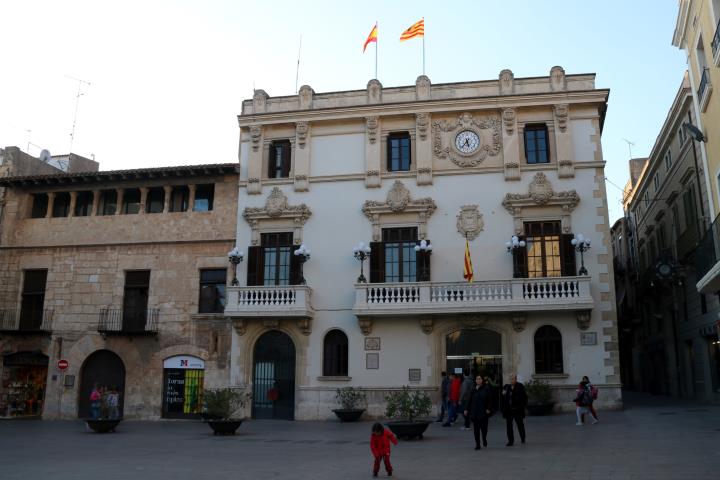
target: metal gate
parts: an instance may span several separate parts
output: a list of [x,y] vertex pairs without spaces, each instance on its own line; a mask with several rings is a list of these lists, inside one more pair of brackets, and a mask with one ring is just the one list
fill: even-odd
[[295,347],[289,336],[282,332],[273,330],[265,333],[260,337],[255,345],[253,367],[253,418],[260,419],[294,419],[295,369]]
[[90,355],[85,361],[82,367],[81,374],[81,383],[79,392],[78,407],[78,414],[80,418],[86,418],[90,417],[90,402],[89,398],[94,385],[97,383],[98,387],[108,389],[113,388],[117,388],[119,392],[119,412],[121,417],[123,414],[123,407],[125,395],[125,367],[120,357],[111,351],[107,350],[99,350]]

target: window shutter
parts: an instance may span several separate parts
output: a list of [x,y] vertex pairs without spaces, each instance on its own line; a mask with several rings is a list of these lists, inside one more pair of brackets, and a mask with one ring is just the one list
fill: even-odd
[[288,141],[288,143],[284,144],[282,148],[282,178],[288,178],[290,174],[291,166],[291,145]]
[[263,284],[263,262],[262,247],[258,246],[252,246],[248,248],[247,262],[247,286],[258,286]]
[[576,256],[574,247],[571,242],[574,236],[573,234],[562,234],[560,240],[560,249],[562,276],[573,276],[577,275],[576,262]]
[[370,242],[371,253],[370,258],[370,283],[383,283],[385,279],[384,276],[384,265],[385,261],[384,256],[384,242]]
[[300,274],[302,266],[298,256],[293,253],[300,248],[299,244],[292,247],[290,258],[290,285],[299,285],[301,282],[301,276]]
[[[419,249],[416,253],[416,281],[421,282],[426,282],[430,281],[430,254]],[[425,240],[430,244],[430,240]],[[418,240],[417,245],[421,244]]]
[[[527,259],[527,247],[519,247],[514,250],[513,259],[513,274],[514,278],[528,278]],[[525,240],[525,236],[520,236],[518,240]]]
[[268,160],[268,169],[267,174],[269,179],[275,178],[275,146],[272,142],[269,147]]

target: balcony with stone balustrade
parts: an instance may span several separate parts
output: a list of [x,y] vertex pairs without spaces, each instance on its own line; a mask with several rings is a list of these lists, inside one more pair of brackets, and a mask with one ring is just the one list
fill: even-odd
[[254,319],[260,321],[267,327],[277,326],[281,320],[288,320],[295,321],[302,332],[306,335],[310,333],[311,320],[314,316],[314,312],[311,302],[312,289],[306,285],[285,285],[281,286],[227,286],[227,300],[224,315],[231,318],[235,327],[239,334],[244,334],[247,327],[247,322]]

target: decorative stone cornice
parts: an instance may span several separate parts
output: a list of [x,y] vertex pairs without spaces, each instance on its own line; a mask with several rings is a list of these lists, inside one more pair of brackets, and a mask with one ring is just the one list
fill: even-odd
[[510,136],[515,133],[516,121],[516,110],[512,108],[504,108],[502,114],[503,124],[505,128],[506,135]]
[[251,145],[254,152],[257,152],[259,148],[262,135],[262,126],[258,125],[251,125],[250,128]]
[[568,115],[569,111],[568,104],[564,103],[565,104],[558,104],[553,106],[556,124],[560,132],[562,133],[566,132],[568,119]]
[[266,200],[265,206],[261,208],[255,207],[246,207],[243,212],[244,219],[251,225],[253,232],[252,244],[256,246],[259,242],[259,234],[258,230],[260,221],[283,219],[291,220],[292,224],[295,229],[294,242],[301,243],[301,229],[307,220],[312,215],[310,209],[304,203],[296,206],[289,206],[287,198],[279,187],[274,187]]
[[424,239],[426,235],[426,228],[427,220],[437,208],[433,199],[429,197],[413,200],[409,191],[400,180],[396,180],[387,195],[386,201],[382,202],[369,200],[365,202],[362,208],[363,214],[370,220],[374,227],[373,238],[376,242],[380,240],[380,233],[381,216],[405,213],[416,213],[420,239]]
[[427,139],[428,127],[430,123],[430,115],[427,113],[417,113],[416,116],[416,126],[418,137],[423,141]]
[[377,140],[378,126],[378,116],[373,116],[371,117],[366,117],[366,131],[368,140],[370,144],[375,144]]
[[[433,122],[433,156],[438,159],[448,159],[459,167],[474,167],[481,163],[488,155],[495,156],[501,151],[502,145],[499,119],[493,117],[476,119],[469,113],[465,112],[459,115],[457,121],[453,123],[443,120]],[[456,148],[453,133],[461,130],[470,130],[475,132],[481,140],[481,146],[472,153],[466,154]],[[484,136],[482,130],[489,131]],[[489,136],[490,142],[486,141]]]
[[460,320],[461,327],[465,329],[476,329],[484,327],[487,323],[488,319],[487,315],[481,314],[465,314]]
[[296,122],[296,143],[300,149],[304,149],[306,144],[307,136],[309,128],[309,123],[304,121]]
[[563,211],[572,212],[576,207],[580,200],[579,196],[575,190],[556,192],[554,191],[550,182],[542,172],[537,172],[529,186],[528,194],[515,194],[507,193],[502,203],[503,206],[510,214],[515,215],[519,209],[529,207],[546,206],[546,205],[562,207]]
[[479,211],[479,207],[476,205],[463,205],[457,217],[457,230],[463,237],[469,240],[474,240],[484,228],[483,216]]

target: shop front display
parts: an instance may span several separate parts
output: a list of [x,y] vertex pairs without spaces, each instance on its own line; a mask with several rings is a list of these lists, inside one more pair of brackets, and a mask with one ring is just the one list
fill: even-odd
[[2,389],[0,393],[0,417],[41,416],[43,408],[48,369],[48,357],[40,353],[26,352],[20,352],[8,355],[3,358],[2,377]]
[[163,389],[163,400],[162,417],[167,418],[198,418],[202,410],[202,399],[204,376],[204,361],[196,357],[183,355],[168,358],[164,362]]

